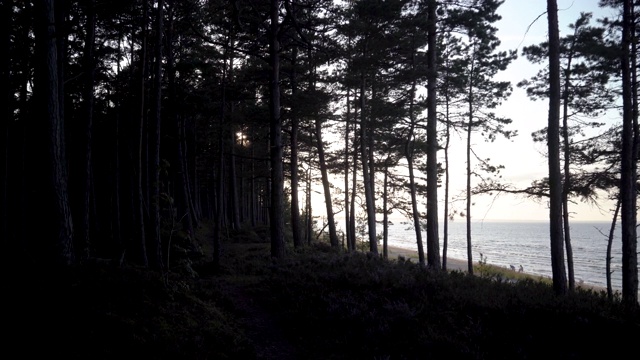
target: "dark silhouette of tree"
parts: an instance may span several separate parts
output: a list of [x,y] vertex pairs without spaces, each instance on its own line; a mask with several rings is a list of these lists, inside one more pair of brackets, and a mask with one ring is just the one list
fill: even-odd
[[547,0],[547,9],[549,36],[549,105],[547,138],[548,144],[548,156],[550,200],[549,212],[550,224],[550,237],[551,259],[554,292],[558,295],[564,295],[567,291],[567,283],[564,260],[563,232],[562,223],[562,178],[560,168],[559,118],[561,94],[560,83],[560,49],[557,4],[555,0]]
[[[42,117],[39,124],[42,128],[46,147],[40,148],[46,151],[44,168],[46,172],[45,183],[46,188],[45,203],[52,211],[51,232],[46,232],[45,255],[44,262],[67,266],[75,262],[75,257],[73,247],[73,225],[68,195],[68,173],[65,155],[64,119],[62,115],[60,90],[65,78],[60,78],[61,72],[58,46],[60,43],[59,39],[62,34],[60,26],[55,15],[54,1],[43,1],[36,4],[37,20],[36,30],[38,66],[37,66],[36,98],[42,109],[38,117]],[[30,204],[35,207],[35,202]]]
[[638,86],[634,75],[637,70],[635,66],[631,68],[632,58],[637,57],[637,53],[632,51],[632,47],[635,40],[634,7],[631,0],[623,0],[622,35],[621,51],[622,95],[623,108],[622,113],[622,134],[620,188],[622,243],[622,291],[623,301],[630,306],[638,307],[638,279],[637,246],[637,171],[638,133],[637,91],[632,90]]
[[281,258],[285,256],[284,237],[284,178],[282,160],[283,156],[282,141],[282,121],[280,111],[280,44],[279,40],[280,22],[280,0],[271,0],[270,7],[269,49],[270,69],[270,77],[269,84],[270,98],[269,102],[270,106],[270,145],[271,187],[270,220],[271,248],[271,256],[277,258]]
[[439,270],[441,266],[439,246],[438,223],[438,197],[437,193],[438,183],[438,169],[437,152],[439,148],[437,136],[437,102],[436,95],[438,73],[436,68],[437,62],[437,11],[438,3],[434,0],[429,0],[427,5],[428,13],[428,35],[427,64],[428,68],[427,87],[427,108],[428,112],[427,125],[427,221],[426,233],[427,253],[427,267],[434,270]]
[[[603,125],[598,122],[588,122],[576,117],[581,116],[596,117],[613,106],[614,96],[609,86],[609,74],[612,70],[607,65],[608,46],[604,39],[604,29],[588,26],[591,15],[582,13],[577,21],[569,26],[574,33],[560,39],[562,103],[562,125],[561,129],[563,161],[563,222],[564,240],[566,248],[569,290],[573,291],[575,287],[570,229],[569,197],[573,194],[592,192],[588,189],[579,190],[573,185],[584,183],[575,169],[575,165],[581,165],[577,158],[581,151],[575,144],[574,135],[584,134],[584,128],[595,128]],[[520,82],[517,86],[525,86],[530,97],[537,99],[546,97],[548,93],[547,77],[549,72],[544,68],[533,79]],[[544,62],[548,54],[548,43],[523,48],[523,52],[528,59],[535,63]],[[533,134],[535,140],[547,141],[540,131]],[[585,163],[589,167],[594,163]],[[573,124],[569,123],[571,117]]]

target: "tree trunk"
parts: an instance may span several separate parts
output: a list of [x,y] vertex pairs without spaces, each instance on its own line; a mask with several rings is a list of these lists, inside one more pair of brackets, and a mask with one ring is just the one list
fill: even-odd
[[136,161],[137,182],[136,185],[136,201],[135,206],[138,219],[137,225],[139,253],[141,264],[146,267],[149,265],[146,244],[145,194],[143,180],[144,167],[143,156],[145,143],[144,139],[146,100],[146,87],[147,55],[146,57],[147,47],[147,30],[148,4],[147,0],[142,0],[143,5],[141,37],[140,62],[140,99],[138,135]]
[[[303,246],[301,223],[299,204],[299,188],[298,184],[299,180],[298,167],[298,143],[299,123],[298,112],[293,111],[291,122],[291,150],[290,159],[291,193],[291,222],[293,242],[295,248],[299,248]],[[296,102],[297,90],[296,68],[297,64],[297,47],[293,47],[292,62],[292,69],[290,75],[292,99],[294,99],[292,106],[297,106]]]
[[59,53],[57,37],[60,36],[54,14],[54,5],[52,0],[45,0],[36,4],[39,8],[39,24],[38,44],[41,48],[40,52],[42,65],[37,68],[41,71],[38,87],[39,99],[42,103],[46,118],[44,124],[47,129],[47,143],[49,162],[49,182],[50,190],[54,214],[54,234],[51,238],[53,242],[50,248],[52,252],[49,259],[55,264],[69,266],[74,262],[73,241],[73,225],[68,197],[68,191],[67,187],[68,177],[66,162],[64,155],[64,120],[61,116],[59,91],[62,80],[59,76]]
[[428,102],[427,129],[427,220],[426,238],[427,244],[427,265],[429,269],[439,270],[441,266],[439,247],[438,224],[438,203],[437,189],[438,185],[437,158],[438,145],[437,138],[437,118],[436,95],[437,71],[436,67],[437,61],[437,35],[436,31],[437,23],[437,0],[430,0],[428,4],[428,46],[427,55],[428,59],[427,64],[429,69],[427,83],[427,100]]
[[[250,169],[251,167],[250,192],[250,212],[251,226],[255,228],[257,224],[258,219],[257,208],[257,198],[256,183],[255,178],[256,180],[255,165],[255,145],[256,144],[252,143],[251,150],[250,154],[252,159]],[[251,137],[252,141],[255,138],[252,127],[252,132]]]
[[356,250],[352,246],[354,243],[349,225],[350,218],[349,201],[349,171],[350,167],[349,160],[349,144],[351,107],[350,109],[350,87],[347,87],[346,100],[345,136],[344,139],[345,145],[344,152],[344,198],[345,220],[344,226],[348,251],[350,252]]
[[316,118],[315,123],[318,157],[320,168],[323,187],[329,232],[330,245],[334,248],[340,247],[339,241],[337,235],[333,211],[332,201],[327,167],[325,159],[324,146],[322,138],[322,127],[320,118]]
[[311,167],[307,170],[306,183],[306,225],[305,238],[309,246],[311,243],[313,227],[312,203],[311,200]]
[[613,300],[613,292],[611,280],[611,273],[612,275],[611,266],[611,262],[612,256],[611,256],[613,240],[615,232],[616,225],[621,205],[620,197],[616,202],[616,206],[613,217],[608,237],[606,253],[606,273],[607,294],[609,300]]
[[567,291],[567,283],[564,262],[564,253],[562,219],[562,178],[560,168],[559,145],[559,125],[560,103],[561,96],[560,91],[560,64],[559,60],[560,52],[557,6],[556,0],[547,0],[547,6],[549,41],[549,106],[547,139],[548,143],[548,153],[550,197],[550,237],[551,259],[554,292],[558,295],[564,295]]
[[270,72],[270,142],[271,188],[270,221],[271,247],[271,256],[275,258],[283,258],[285,254],[284,231],[284,191],[283,166],[282,131],[281,133],[282,122],[280,111],[280,46],[278,36],[280,26],[279,23],[279,0],[271,0],[270,7],[270,20],[269,45],[271,71]]
[[414,145],[414,135],[415,119],[414,112],[415,82],[414,78],[412,85],[409,102],[410,129],[405,146],[405,156],[407,160],[409,175],[409,181],[412,212],[415,234],[419,259],[419,263],[421,266],[425,266],[425,260],[421,230],[420,217],[418,209],[416,189],[413,163]]
[[[352,184],[351,191],[352,191],[349,208],[350,207],[349,227],[348,228],[351,235],[351,240],[352,242],[351,247],[354,252],[356,249],[356,229],[355,206],[355,201],[357,194],[357,174],[358,152],[358,143],[360,142],[354,140],[353,145],[353,158],[352,165],[353,163],[352,177]],[[354,134],[356,131],[356,125],[354,122]],[[358,116],[354,113],[354,118]]]
[[[236,146],[236,132],[233,124],[230,122],[229,126],[231,130],[228,135],[229,151],[229,175],[228,179],[229,183],[229,197],[230,195],[229,203],[229,207],[231,219],[231,224],[234,230],[240,230],[240,206],[238,192],[238,181],[235,150]],[[233,108],[231,105],[230,113],[232,113]],[[229,72],[231,72],[232,66],[229,67]],[[230,114],[230,119],[233,117]]]
[[388,260],[388,178],[389,166],[385,161],[384,173],[383,188],[383,259]]
[[[568,206],[569,204],[568,199],[571,186],[570,159],[570,146],[569,141],[568,114],[571,66],[573,51],[573,43],[571,49],[567,62],[567,67],[565,71],[564,84],[564,90],[562,95],[563,119],[563,129],[562,133],[564,153],[564,178],[562,195],[563,223],[564,242],[566,247],[568,279],[569,291],[575,291],[575,279],[574,272],[573,255],[571,243],[570,226],[570,219]],[[576,27],[574,40],[578,34],[578,30]]]
[[363,74],[361,78],[360,99],[360,113],[361,117],[360,130],[360,142],[361,160],[363,172],[363,178],[365,194],[367,224],[369,240],[369,251],[377,256],[378,253],[376,231],[375,212],[375,203],[372,184],[369,172],[367,144],[367,123],[364,110],[365,102],[365,79]]
[[176,136],[174,145],[175,149],[174,157],[176,170],[174,170],[176,191],[174,198],[176,205],[176,214],[170,214],[170,216],[176,216],[178,220],[182,219],[182,229],[192,237],[194,233],[193,214],[189,205],[188,177],[183,148],[184,138],[184,133],[183,118],[178,112],[177,105],[180,101],[177,97],[175,64],[173,42],[174,26],[174,10],[175,0],[169,1],[169,12],[168,16],[169,22],[167,28],[166,40],[167,48],[166,52],[167,60],[167,69],[169,100],[170,105],[168,107],[169,112],[168,116],[173,127],[172,129]]
[[93,120],[94,88],[94,74],[95,70],[94,59],[95,25],[95,16],[94,2],[91,0],[87,4],[86,35],[83,58],[84,74],[84,116],[85,120],[84,145],[84,157],[82,165],[81,193],[82,201],[81,219],[78,223],[78,236],[75,243],[79,247],[77,251],[81,261],[90,258],[90,219],[91,197],[92,161],[92,142]]
[[466,224],[467,261],[469,275],[473,275],[472,235],[471,220],[471,207],[472,201],[471,196],[471,139],[473,127],[473,122],[474,112],[473,103],[474,99],[473,84],[475,65],[475,46],[472,54],[471,65],[471,71],[469,76],[468,101],[468,112],[467,127],[466,168],[466,212],[465,216]]
[[[213,271],[216,272],[220,269],[222,236],[222,226],[224,214],[223,212],[224,206],[224,180],[225,176],[224,169],[224,140],[226,95],[226,86],[221,87],[222,97],[220,107],[220,114],[217,146],[218,150],[217,160],[217,174],[215,185],[214,217],[213,242],[213,257],[211,262]],[[226,71],[223,75],[223,84],[226,80]]]
[[637,254],[637,210],[636,206],[637,196],[636,182],[637,178],[636,162],[637,140],[637,122],[634,118],[633,103],[638,101],[633,98],[632,70],[630,66],[631,59],[630,48],[633,37],[633,32],[632,0],[623,0],[622,54],[621,59],[622,80],[623,114],[620,187],[621,210],[622,248],[622,292],[623,302],[629,306],[638,307],[638,277]]
[[[2,162],[0,170],[1,191],[0,198],[0,237],[3,239],[2,244],[5,249],[10,248],[8,211],[9,207],[8,187],[9,163],[9,134],[10,125],[13,121],[13,91],[10,85],[11,77],[11,59],[13,54],[9,53],[2,57],[1,73],[2,91],[1,95],[3,104],[0,136],[2,137]],[[2,47],[8,51],[11,49],[11,34],[13,14],[13,0],[6,0],[0,6],[0,23],[2,39]]]
[[148,240],[150,251],[152,268],[158,270],[163,268],[161,229],[160,202],[160,151],[162,88],[162,45],[163,23],[163,14],[164,0],[157,0],[155,51],[154,96],[153,119],[150,123],[149,127],[150,143],[150,197],[149,201],[150,209],[150,223],[151,235]]
[[[444,148],[445,180],[444,188],[445,192],[444,196],[443,233],[442,267],[443,270],[447,270],[448,233],[449,217],[449,194],[450,180],[449,173],[450,165],[449,158],[450,136],[450,131],[451,127],[450,122],[450,113],[449,108],[450,104],[450,100],[448,84],[448,73],[446,76],[444,88],[446,129],[445,142]],[[447,63],[447,72],[450,67]]]
[[[120,140],[120,128],[122,113],[120,97],[117,97],[115,101],[116,112],[114,122],[114,132],[113,159],[114,163],[112,209],[112,221],[114,244],[115,251],[113,256],[118,258],[118,265],[122,265],[126,251],[122,239],[121,204],[121,195]],[[120,63],[122,56],[121,50],[122,48],[121,44],[123,36],[122,32],[119,32],[118,39],[117,65],[116,76],[120,76],[121,72]],[[114,92],[118,93],[119,88],[117,85]]]

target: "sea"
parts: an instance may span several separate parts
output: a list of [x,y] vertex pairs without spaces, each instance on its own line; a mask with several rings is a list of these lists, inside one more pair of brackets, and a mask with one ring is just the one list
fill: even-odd
[[[523,272],[544,277],[552,277],[548,222],[540,221],[517,222],[499,221],[473,221],[472,226],[472,255],[474,264],[483,259],[489,264],[507,268],[513,266],[517,269],[522,268]],[[575,277],[576,284],[586,284],[606,288],[606,253],[608,236],[611,224],[607,222],[592,222],[574,221],[570,225]],[[467,261],[466,228],[466,221],[449,221],[447,258]],[[392,220],[389,226],[388,245],[417,251],[414,228],[411,222]],[[611,264],[611,278],[613,291],[621,292],[622,269],[621,262],[621,228],[617,226],[614,233]],[[440,239],[440,253],[443,248],[443,223],[439,225]],[[377,233],[381,237],[382,225],[378,222]],[[423,242],[426,252],[425,233],[423,229]]]

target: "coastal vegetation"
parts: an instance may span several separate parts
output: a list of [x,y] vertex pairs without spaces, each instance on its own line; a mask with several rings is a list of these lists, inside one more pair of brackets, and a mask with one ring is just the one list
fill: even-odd
[[618,296],[612,303],[603,291],[579,289],[564,298],[554,295],[551,284],[522,274],[514,282],[508,272],[481,264],[473,276],[464,271],[426,272],[416,259],[382,259],[367,252],[335,252],[326,238],[298,252],[288,245],[286,259],[272,260],[267,228],[248,229],[231,233],[223,241],[224,256],[218,272],[211,272],[211,227],[207,223],[197,234],[198,251],[180,252],[187,243],[180,236],[176,240],[173,270],[166,274],[135,266],[118,267],[110,262],[95,262],[62,273],[22,269],[12,277],[21,283],[5,295],[9,300],[3,354],[19,354],[24,357],[61,356],[68,358],[223,359],[413,359],[436,358],[474,359],[523,359],[556,358],[589,359],[599,356],[624,356],[633,350],[640,331],[640,313],[637,308],[626,308]]

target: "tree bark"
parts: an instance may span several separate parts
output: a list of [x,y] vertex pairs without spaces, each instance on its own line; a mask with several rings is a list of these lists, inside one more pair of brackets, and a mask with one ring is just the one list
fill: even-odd
[[316,136],[318,155],[318,159],[320,167],[327,216],[330,243],[333,248],[339,247],[339,241],[337,235],[335,222],[334,218],[332,201],[327,167],[325,159],[324,145],[322,138],[322,127],[320,118],[316,118],[315,123]]
[[425,259],[423,245],[419,211],[418,210],[416,189],[413,163],[414,147],[414,132],[415,122],[414,107],[415,87],[416,89],[415,78],[412,83],[409,102],[410,101],[409,109],[410,125],[409,133],[405,145],[405,156],[407,160],[409,175],[410,199],[411,197],[412,214],[416,239],[419,261],[420,266],[425,266]]
[[271,256],[275,258],[283,258],[285,254],[284,231],[284,188],[282,136],[282,121],[280,111],[280,45],[278,37],[280,28],[279,19],[279,12],[280,0],[271,0],[270,5],[270,25],[269,40],[270,44],[269,48],[271,69],[270,70],[270,145],[271,187],[270,222],[271,246]]
[[369,243],[369,251],[377,256],[378,253],[376,232],[375,211],[375,202],[371,180],[369,173],[370,168],[368,163],[367,138],[367,123],[364,109],[365,103],[365,80],[364,75],[361,76],[360,101],[360,113],[361,117],[360,128],[360,144],[361,160],[363,172],[363,177],[365,196]]
[[143,179],[144,167],[143,156],[145,143],[144,139],[146,100],[146,86],[147,58],[146,54],[147,50],[147,30],[148,4],[147,0],[142,0],[142,16],[140,62],[140,92],[139,117],[137,146],[136,163],[136,192],[135,207],[137,218],[138,248],[141,264],[146,267],[149,265],[146,243],[146,222],[145,195]]
[[[352,243],[351,246],[354,252],[356,249],[356,229],[355,206],[355,201],[357,194],[357,174],[358,152],[358,141],[354,141],[353,143],[352,180],[351,178],[352,184],[351,190],[352,192],[349,206],[350,210],[349,223],[348,228],[351,235],[351,239]],[[357,118],[357,114],[354,110],[354,118]],[[354,122],[354,134],[356,131],[356,125]]]
[[63,79],[59,77],[58,39],[60,35],[54,14],[54,0],[44,0],[36,4],[39,9],[39,42],[42,65],[37,68],[41,71],[38,87],[39,99],[42,103],[45,114],[44,124],[47,129],[47,146],[49,162],[48,175],[48,183],[51,196],[54,214],[54,234],[51,238],[53,243],[49,244],[52,251],[48,260],[55,264],[66,266],[71,265],[75,260],[73,248],[73,225],[68,196],[68,175],[64,150],[64,120],[61,116],[61,108],[59,90]]
[[162,70],[163,22],[164,15],[163,14],[164,0],[158,0],[157,3],[156,23],[154,85],[154,102],[153,113],[154,117],[149,126],[150,144],[150,202],[150,223],[151,235],[148,239],[150,251],[151,267],[158,270],[164,268],[162,252],[160,201],[160,197],[161,193],[160,188],[160,145],[161,136]]
[[[445,80],[444,88],[446,129],[444,150],[445,178],[445,185],[443,217],[443,238],[442,261],[442,269],[446,271],[447,269],[448,234],[449,218],[449,196],[450,180],[449,171],[450,167],[449,154],[451,129],[450,120],[450,99],[448,83],[449,74],[447,73]],[[447,63],[446,70],[448,73],[450,67]]]
[[[11,77],[11,59],[13,54],[11,53],[2,57],[2,64],[0,68],[2,85],[2,99],[3,104],[0,136],[2,137],[2,162],[0,170],[1,187],[0,202],[0,237],[3,239],[2,244],[5,249],[9,248],[9,222],[8,218],[9,200],[8,194],[9,158],[9,131],[13,118],[13,91],[10,85]],[[11,49],[11,34],[13,15],[13,0],[6,0],[0,6],[0,20],[2,48],[9,50]]]
[[563,117],[563,129],[562,133],[564,153],[564,162],[563,166],[564,174],[564,178],[562,194],[563,226],[564,242],[566,247],[568,279],[569,291],[575,291],[575,282],[573,258],[573,253],[571,244],[570,219],[569,211],[568,207],[569,203],[568,199],[571,186],[570,159],[570,146],[569,141],[568,114],[570,83],[571,66],[573,54],[573,48],[575,43],[575,39],[578,35],[578,28],[576,28],[574,34],[574,43],[571,48],[567,62],[567,67],[565,71],[564,82],[564,88],[562,96]]
[[81,182],[81,189],[82,203],[81,218],[78,225],[78,237],[75,242],[78,247],[78,253],[81,261],[90,258],[90,219],[91,209],[92,149],[93,115],[94,93],[94,74],[95,70],[94,59],[95,25],[95,13],[94,2],[91,0],[87,2],[86,15],[86,28],[87,32],[85,41],[83,65],[84,65],[84,113],[85,127],[83,142],[84,140],[84,157],[82,165],[83,170]]
[[550,222],[550,237],[551,259],[554,292],[558,295],[564,295],[567,291],[567,282],[564,263],[564,257],[562,211],[562,178],[560,168],[559,120],[560,108],[560,51],[557,6],[556,0],[547,0],[548,29],[549,37],[549,106],[547,139],[549,155],[548,159],[550,195],[550,208],[549,212]]
[[383,246],[382,244],[383,250],[383,259],[388,260],[388,236],[389,232],[388,225],[388,182],[389,166],[385,161],[384,171],[383,190]]
[[637,192],[636,185],[637,177],[636,160],[638,155],[633,151],[637,151],[637,120],[634,121],[633,103],[638,101],[632,98],[633,92],[631,61],[630,49],[633,37],[633,31],[632,0],[623,0],[622,52],[621,60],[622,82],[623,112],[620,189],[621,207],[622,251],[622,292],[623,302],[629,306],[638,307],[638,277],[637,254],[637,209],[636,205],[637,199]]
[[469,275],[473,275],[472,235],[471,218],[471,206],[472,202],[471,185],[471,139],[473,127],[474,110],[473,106],[474,98],[473,85],[475,65],[475,45],[473,51],[472,49],[471,70],[469,75],[468,100],[468,112],[467,127],[466,168],[466,212],[465,216],[466,224],[467,261]]
[[611,278],[612,271],[611,270],[612,248],[616,225],[621,205],[620,197],[617,199],[615,209],[608,237],[605,262],[605,269],[607,289],[607,295],[609,300],[613,300],[613,292]]
[[438,143],[437,138],[437,120],[436,95],[437,71],[436,67],[437,61],[437,24],[437,0],[430,0],[428,4],[428,38],[427,63],[428,67],[427,92],[428,109],[427,122],[427,226],[426,232],[427,250],[427,268],[435,270],[439,270],[441,266],[439,247],[438,222],[438,202],[437,189],[438,185],[437,160]]
[[[291,121],[290,159],[291,193],[291,220],[293,243],[295,248],[299,248],[303,246],[300,212],[299,201],[299,195],[298,152],[298,145],[299,123],[298,112],[294,111]],[[297,106],[296,102],[297,90],[297,76],[296,72],[297,60],[297,46],[292,49],[292,68],[290,76],[292,99],[294,99],[294,104],[291,106]]]
[[344,193],[345,225],[345,230],[347,249],[350,252],[355,250],[352,246],[353,242],[351,233],[349,230],[350,213],[349,204],[349,171],[350,167],[349,158],[349,144],[351,107],[350,109],[350,89],[348,86],[346,96],[346,106],[345,129],[345,135],[344,139],[345,145],[344,152]]
[[167,47],[166,51],[167,63],[168,90],[169,96],[168,116],[176,137],[173,145],[175,151],[173,156],[176,167],[174,174],[176,190],[174,197],[176,205],[176,214],[170,214],[170,216],[176,216],[178,220],[182,219],[182,229],[191,237],[193,237],[194,231],[193,213],[190,204],[190,194],[188,190],[188,172],[183,149],[184,140],[185,136],[182,116],[178,112],[177,105],[180,101],[177,97],[175,63],[173,42],[174,28],[174,12],[175,0],[170,0],[168,17],[169,21],[167,28],[166,41]]

